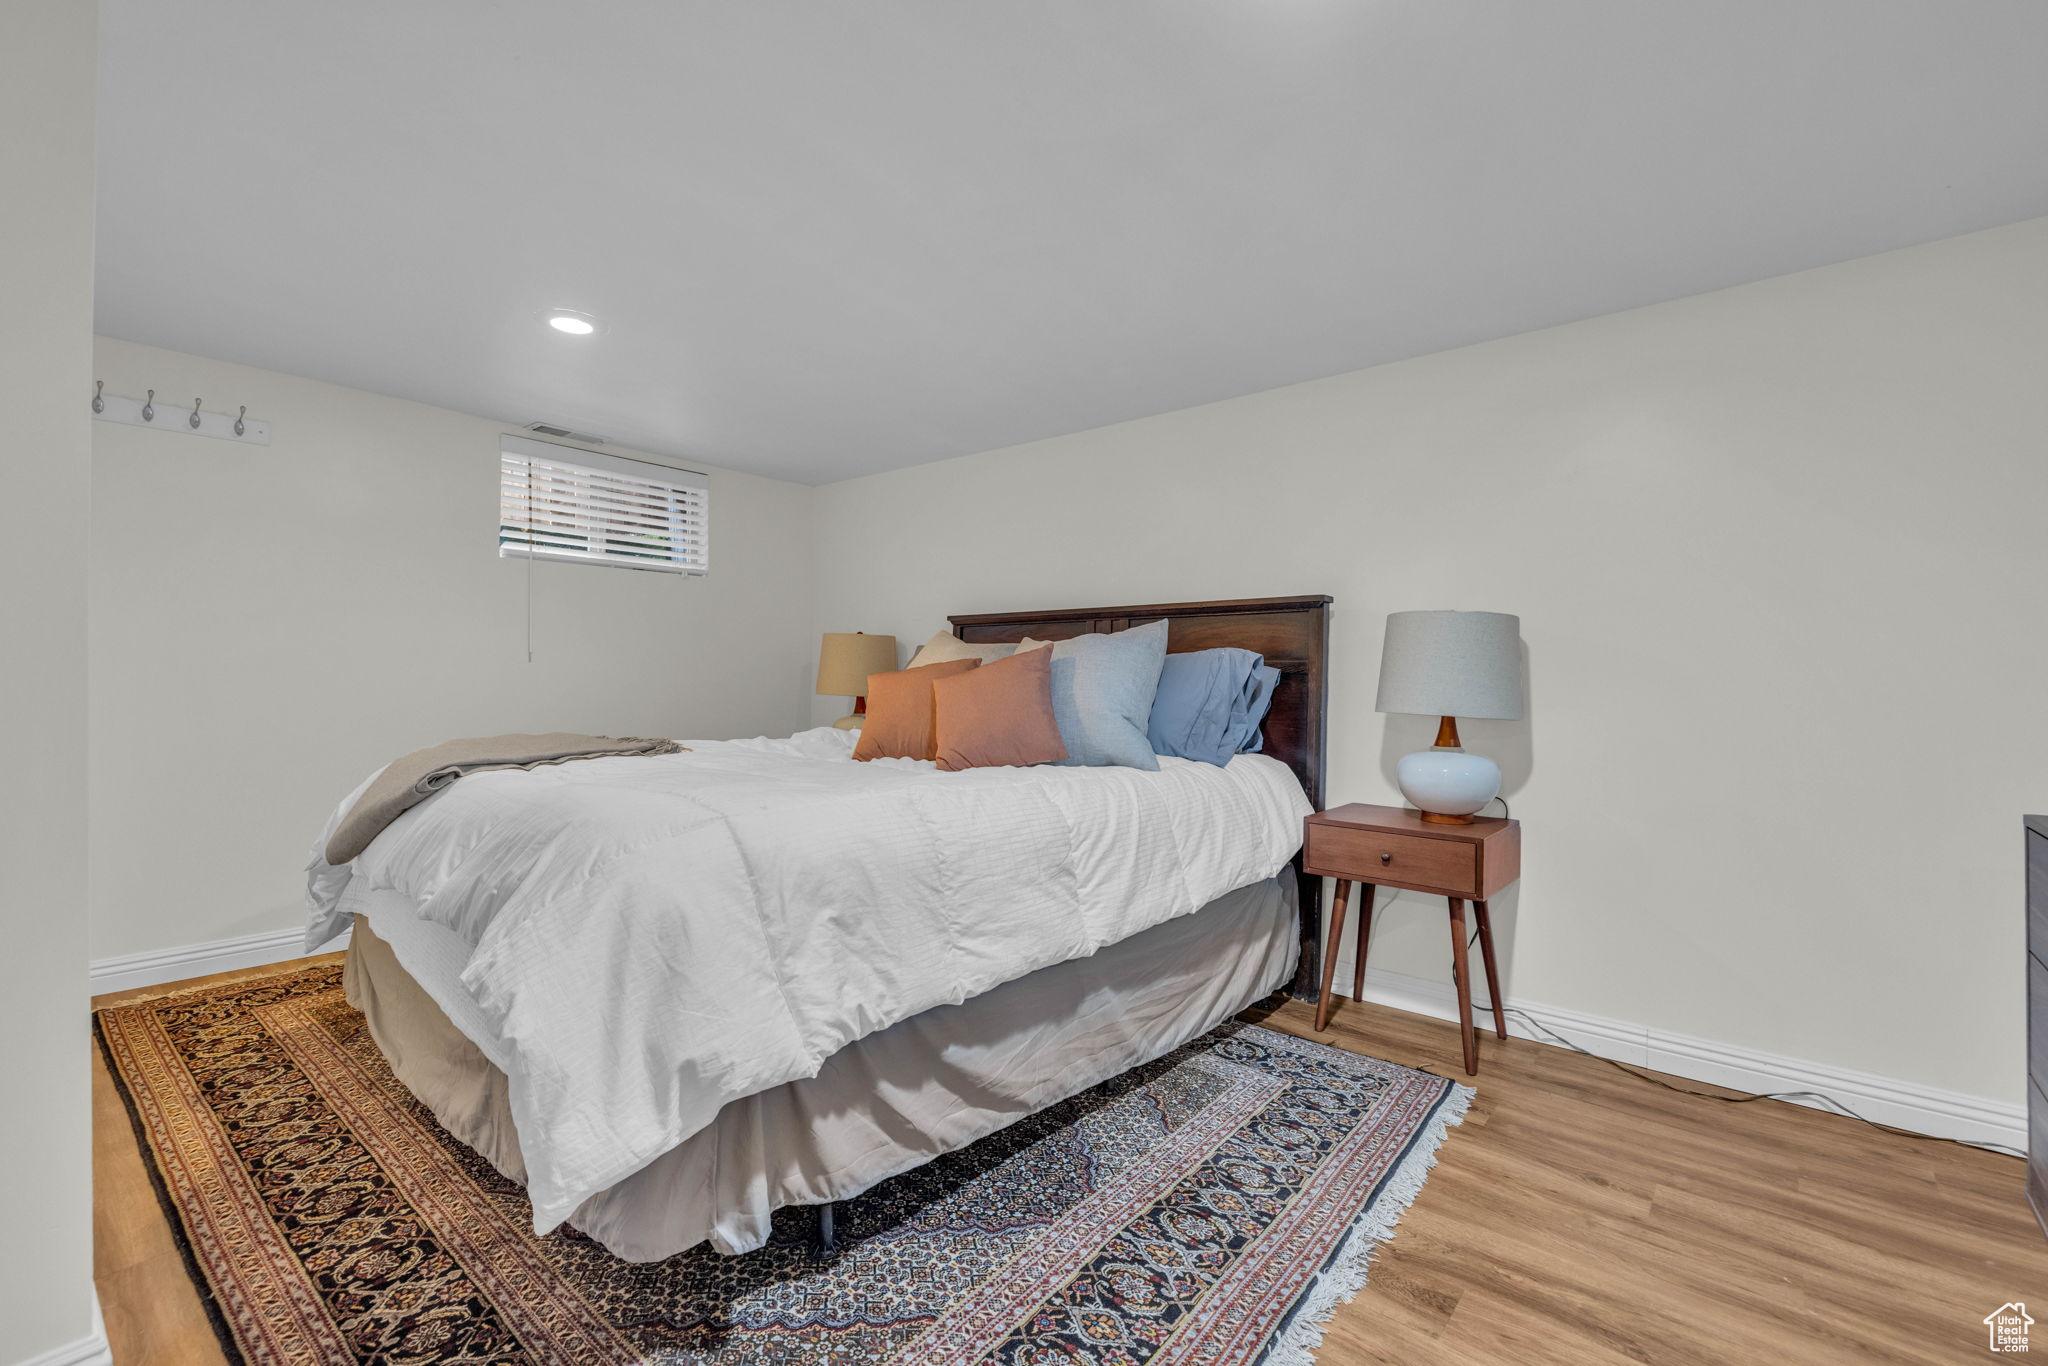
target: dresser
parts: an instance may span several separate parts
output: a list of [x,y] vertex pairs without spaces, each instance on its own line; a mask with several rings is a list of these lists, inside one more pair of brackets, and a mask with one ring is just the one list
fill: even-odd
[[2025,816],[2027,922],[2028,1138],[2027,1188],[2029,1201],[2044,1229],[2048,1233],[2048,816]]

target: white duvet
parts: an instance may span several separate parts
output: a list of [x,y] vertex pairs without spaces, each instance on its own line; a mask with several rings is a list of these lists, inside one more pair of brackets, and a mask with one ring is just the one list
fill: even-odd
[[1240,755],[1224,768],[1164,757],[1159,770],[1050,767],[942,772],[926,761],[851,761],[852,733],[823,727],[782,740],[692,741],[690,752],[475,774],[400,816],[349,866],[327,867],[318,838],[309,868],[310,948],[345,929],[344,893],[396,892],[467,952],[461,980],[491,1036],[475,1041],[506,1073],[538,1233],[555,1228],[587,1197],[616,1184],[709,1123],[725,1103],[809,1075],[842,1046],[904,1018],[1106,946],[1278,872],[1296,850],[1308,804],[1290,769],[1265,755]]

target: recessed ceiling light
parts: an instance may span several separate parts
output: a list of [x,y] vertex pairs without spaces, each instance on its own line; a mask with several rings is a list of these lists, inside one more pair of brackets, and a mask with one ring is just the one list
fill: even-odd
[[569,310],[556,309],[546,315],[547,324],[559,332],[574,336],[589,336],[598,330],[596,320],[588,315]]

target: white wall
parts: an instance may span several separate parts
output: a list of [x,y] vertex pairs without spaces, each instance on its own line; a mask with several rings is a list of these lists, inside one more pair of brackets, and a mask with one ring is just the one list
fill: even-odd
[[[101,338],[94,373],[113,392],[232,412],[241,405],[272,426],[272,445],[257,447],[104,422],[93,424],[93,552],[91,557],[92,955],[97,958],[245,935],[301,924],[305,853],[333,805],[374,768],[403,752],[458,736],[559,729],[615,734],[717,737],[789,731],[806,722],[815,663],[808,531],[811,488],[711,468],[713,572],[701,578],[496,557],[498,435],[500,423],[336,386]],[[526,660],[528,568],[532,580],[533,661]]]
[[[1430,742],[1434,721],[1373,712],[1382,619],[1392,610],[1453,607],[1520,613],[1530,662],[1528,720],[1464,725],[1467,746],[1502,758],[1526,845],[1523,883],[1500,903],[1511,996],[2009,1101],[2023,1091],[2021,813],[2048,807],[2048,219],[1068,437],[828,486],[818,491],[818,627],[923,637],[953,612],[1320,592],[1334,594],[1330,800],[1397,801],[1392,760]],[[1406,895],[1382,914],[1374,965],[1447,980],[1443,903]]]
[[[956,611],[1307,592],[1335,594],[1330,800],[1393,800],[1392,759],[1429,741],[1431,722],[1371,711],[1383,614],[1442,605],[1520,612],[1531,663],[1528,722],[1466,724],[1467,743],[1504,759],[1516,815],[1528,823],[1525,881],[1500,904],[1511,994],[1574,1010],[2009,1101],[2022,1095],[2018,814],[2048,808],[2048,641],[2034,600],[2048,557],[2037,523],[2048,489],[2048,220],[2035,222],[1078,435],[815,489],[715,471],[715,573],[703,581],[556,564],[535,566],[535,662],[525,663],[525,565],[491,551],[496,423],[300,379],[102,339],[94,372],[114,391],[249,408],[277,433],[267,449],[94,423],[91,663],[93,957],[282,929],[299,921],[300,860],[321,818],[347,787],[397,752],[459,734],[541,728],[710,736],[785,730],[845,707],[808,698],[816,629],[893,631],[909,645]],[[1406,896],[1383,914],[1374,963],[1417,976],[1446,977],[1440,904]],[[69,595],[58,555],[37,561],[42,621]]]
[[6,534],[0,537],[0,684],[12,725],[0,798],[0,931],[7,943],[0,976],[0,1174],[0,1363],[26,1360],[91,1336],[89,1036],[86,999],[86,592],[76,565],[88,535],[90,363],[93,266],[93,157],[96,8],[89,0],[9,0],[0,49],[0,295],[6,322],[0,333],[0,462],[6,470]]

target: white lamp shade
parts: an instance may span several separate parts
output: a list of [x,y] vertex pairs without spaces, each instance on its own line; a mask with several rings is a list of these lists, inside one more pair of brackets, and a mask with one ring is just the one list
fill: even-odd
[[1519,621],[1516,615],[1474,611],[1408,611],[1388,615],[1376,707],[1381,712],[1492,719],[1519,720],[1522,714]]

